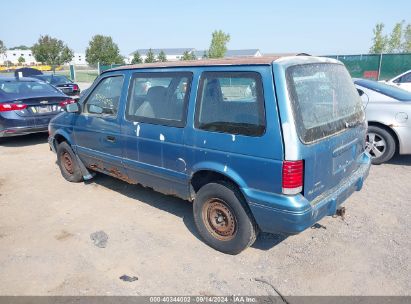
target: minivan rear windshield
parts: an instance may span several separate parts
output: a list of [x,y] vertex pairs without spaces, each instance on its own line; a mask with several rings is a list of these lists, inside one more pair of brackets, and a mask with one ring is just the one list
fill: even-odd
[[309,143],[324,138],[363,121],[364,115],[362,108],[362,104],[358,93],[348,72],[344,66],[340,64],[322,63],[315,63],[290,66],[286,71],[287,85],[296,118],[297,129],[301,140],[305,143]]

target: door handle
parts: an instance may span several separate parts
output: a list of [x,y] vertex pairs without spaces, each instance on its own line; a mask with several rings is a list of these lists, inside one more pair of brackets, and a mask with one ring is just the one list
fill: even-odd
[[106,140],[110,142],[115,142],[115,137],[113,136],[108,135],[107,137],[106,135]]

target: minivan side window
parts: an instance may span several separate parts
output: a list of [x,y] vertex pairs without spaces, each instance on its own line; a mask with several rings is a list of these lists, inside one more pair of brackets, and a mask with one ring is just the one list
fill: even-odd
[[89,96],[85,102],[84,111],[86,113],[95,114],[99,114],[107,116],[116,116],[117,114],[123,83],[124,77],[122,76],[113,76],[102,79],[99,83]]
[[265,131],[265,114],[263,88],[260,74],[256,72],[204,72],[201,76],[197,99],[195,123],[195,127],[199,129],[216,132],[222,132],[231,134],[251,136],[261,136]]
[[162,125],[180,127],[185,127],[187,111],[187,106],[192,78],[192,72],[152,72],[142,73],[138,72],[133,74],[129,91],[126,112],[126,118],[130,121],[143,122]]

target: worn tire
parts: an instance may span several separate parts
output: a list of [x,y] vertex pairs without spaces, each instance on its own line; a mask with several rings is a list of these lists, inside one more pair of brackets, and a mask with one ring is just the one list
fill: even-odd
[[[394,156],[396,149],[396,143],[393,137],[390,132],[380,127],[374,126],[368,126],[367,137],[366,149],[370,154],[372,158],[371,160],[373,164],[377,165],[388,161]],[[373,146],[378,142],[386,144],[383,149],[382,146]],[[378,149],[382,154],[377,156],[374,149]],[[371,141],[374,136],[374,143]]]
[[[258,234],[258,228],[252,215],[243,197],[238,188],[231,184],[226,182],[220,181],[221,182],[210,183],[203,186],[197,193],[194,202],[193,211],[195,224],[200,235],[206,244],[221,252],[234,255],[239,253],[253,244]],[[228,231],[221,232],[220,229],[227,229]],[[232,225],[234,223],[235,228],[229,229]],[[225,233],[229,235],[222,235]]]
[[57,161],[62,175],[67,181],[74,182],[79,182],[83,181],[83,177],[76,157],[73,151],[70,146],[67,142],[61,142],[57,147]]

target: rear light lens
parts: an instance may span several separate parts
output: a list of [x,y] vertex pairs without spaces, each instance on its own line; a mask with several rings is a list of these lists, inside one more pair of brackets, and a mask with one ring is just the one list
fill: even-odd
[[63,101],[58,104],[62,107],[63,107],[69,104],[75,103],[78,101],[71,99],[67,99]]
[[0,112],[5,112],[9,111],[22,110],[26,108],[27,108],[27,106],[26,104],[12,103],[0,103]]
[[303,188],[304,165],[302,160],[298,160],[296,161],[283,161],[282,174],[282,193],[289,195],[297,194],[301,192]]
[[79,86],[76,84],[73,85],[73,90],[76,91],[80,90],[79,89]]

